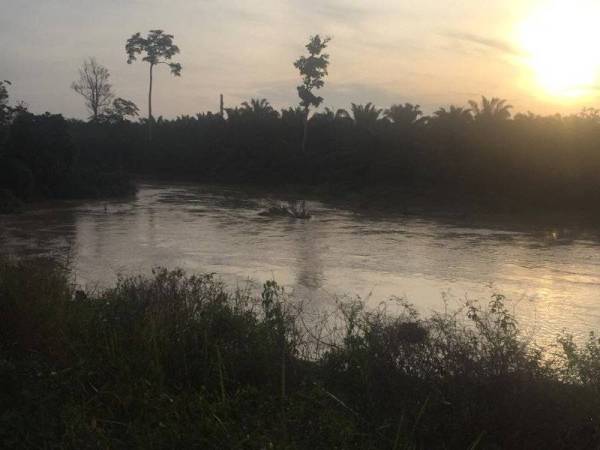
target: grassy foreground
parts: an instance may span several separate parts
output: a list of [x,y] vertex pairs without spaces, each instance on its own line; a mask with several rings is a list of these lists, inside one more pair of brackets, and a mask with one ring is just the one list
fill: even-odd
[[51,261],[0,262],[0,448],[86,448],[345,449],[597,449],[600,445],[600,342],[594,337],[579,347],[567,336],[559,338],[555,347],[542,350],[525,341],[499,295],[483,308],[473,303],[459,312],[421,318],[407,305],[394,316],[382,309],[367,311],[360,302],[341,303],[335,313],[320,317],[310,316],[292,305],[274,282],[267,283],[260,299],[241,291],[232,292],[211,276],[187,276],[180,271],[156,270],[153,276],[123,279],[113,288],[94,295],[73,290],[66,272]]

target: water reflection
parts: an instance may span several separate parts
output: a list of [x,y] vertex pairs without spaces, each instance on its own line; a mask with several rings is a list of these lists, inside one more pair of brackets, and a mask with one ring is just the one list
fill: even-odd
[[78,282],[89,287],[110,285],[118,274],[148,273],[153,266],[182,267],[194,272],[216,272],[229,282],[243,283],[250,278],[259,284],[273,277],[298,297],[318,305],[331,301],[332,295],[345,293],[371,298],[374,303],[394,295],[406,297],[425,312],[443,308],[442,295],[455,305],[469,297],[487,298],[494,292],[501,292],[514,299],[523,322],[538,336],[551,336],[566,327],[580,336],[600,327],[600,261],[598,228],[591,226],[552,226],[545,222],[520,224],[512,218],[470,221],[463,219],[384,215],[375,217],[315,202],[309,204],[315,216],[309,221],[260,217],[257,213],[267,202],[267,197],[238,190],[199,186],[146,184],[142,187],[136,199],[129,201],[57,203],[16,215],[0,216],[0,251],[20,256],[58,256],[71,263]]
[[290,231],[295,237],[296,250],[297,254],[296,263],[296,274],[295,285],[304,289],[303,296],[308,296],[311,301],[319,300],[317,294],[322,287],[325,279],[323,264],[321,257],[321,253],[323,245],[320,238],[321,234],[317,228],[321,225],[317,222],[305,223],[293,220],[297,226],[293,227]]

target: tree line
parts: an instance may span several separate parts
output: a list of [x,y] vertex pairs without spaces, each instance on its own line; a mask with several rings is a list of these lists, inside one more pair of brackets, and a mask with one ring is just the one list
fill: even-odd
[[[298,105],[276,111],[266,98],[254,98],[218,113],[208,112],[168,119],[152,116],[152,72],[160,65],[166,65],[176,77],[182,74],[182,66],[171,59],[180,52],[172,37],[161,30],[153,30],[144,38],[137,32],[126,43],[127,62],[132,63],[139,57],[149,64],[148,117],[135,120],[140,111],[132,101],[114,95],[108,70],[92,59],[85,62],[72,89],[82,95],[90,112],[89,121],[65,120],[60,114],[35,116],[18,107],[8,107],[8,84],[2,82],[0,92],[0,154],[5,166],[2,186],[24,199],[34,191],[89,195],[89,191],[117,193],[126,186],[127,173],[191,178],[202,181],[257,184],[273,186],[293,184],[326,187],[333,192],[347,193],[366,189],[383,192],[393,189],[414,196],[464,203],[473,201],[495,208],[593,209],[600,196],[600,110],[588,108],[577,114],[565,116],[558,115],[512,114],[512,107],[504,99],[483,97],[464,106],[447,105],[426,116],[419,105],[399,102],[384,109],[372,104],[351,104],[349,109],[318,109],[325,100],[316,93],[324,86],[330,60],[325,51],[330,39],[313,36],[306,46],[307,54],[293,62],[301,77]],[[88,189],[93,179],[107,173],[101,189]]]

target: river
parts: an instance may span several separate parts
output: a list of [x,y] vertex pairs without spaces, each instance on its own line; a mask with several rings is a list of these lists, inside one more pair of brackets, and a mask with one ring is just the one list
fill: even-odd
[[295,298],[318,305],[331,305],[337,298],[360,296],[373,306],[393,296],[406,298],[424,314],[460,306],[467,299],[489,300],[491,293],[501,293],[507,296],[527,334],[538,340],[547,341],[564,329],[580,337],[600,328],[600,235],[594,227],[554,226],[550,223],[517,225],[513,217],[496,220],[453,219],[425,215],[375,215],[315,201],[307,202],[313,216],[310,220],[264,217],[257,214],[270,203],[265,194],[248,194],[240,188],[183,184],[143,183],[136,198],[114,201],[51,202],[26,209],[23,213],[0,216],[0,252],[18,257],[52,256],[68,263],[78,284],[88,289],[97,289],[111,285],[119,274],[149,273],[153,266],[180,267],[191,273],[215,272],[226,282],[246,286],[249,281],[258,287],[267,279],[276,279]]

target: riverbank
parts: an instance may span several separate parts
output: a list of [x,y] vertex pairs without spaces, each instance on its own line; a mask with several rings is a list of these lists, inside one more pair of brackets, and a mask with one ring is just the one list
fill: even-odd
[[112,288],[99,293],[74,291],[67,272],[49,261],[0,262],[0,376],[2,380],[0,441],[9,448],[55,447],[70,448],[422,448],[596,448],[600,442],[600,344],[595,338],[579,348],[565,335],[553,348],[539,349],[525,339],[500,296],[492,298],[488,306],[474,304],[454,314],[439,314],[423,319],[407,305],[394,317],[383,310],[368,310],[359,302],[343,303],[329,317],[310,317],[293,305],[275,283],[266,283],[261,298],[229,289],[212,276],[189,277],[178,271],[156,270],[153,276],[122,279]]

